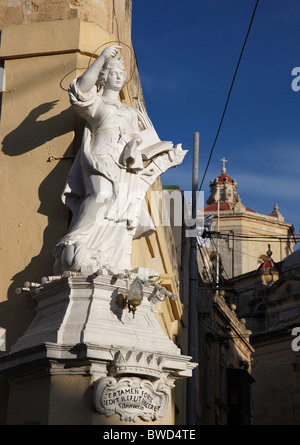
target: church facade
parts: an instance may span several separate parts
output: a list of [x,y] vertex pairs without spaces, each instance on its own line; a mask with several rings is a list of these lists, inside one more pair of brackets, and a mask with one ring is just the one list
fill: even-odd
[[[250,333],[249,341],[253,351],[251,361],[252,425],[299,425],[299,290],[299,249],[293,250],[297,242],[297,237],[292,224],[285,221],[276,204],[269,215],[259,214],[243,205],[241,199],[237,194],[237,182],[226,174],[225,163],[223,158],[222,174],[211,182],[211,193],[204,210],[206,215],[213,215],[214,219],[209,247],[199,247],[199,271],[207,285],[218,282],[219,288],[224,289],[226,302],[230,307],[234,307],[238,319],[243,321]],[[216,262],[219,253],[219,276]]]
[[[201,277],[199,307],[199,336],[206,348],[205,359],[215,372],[219,369],[227,371],[227,405],[220,404],[215,410],[218,414],[218,421],[232,421],[230,402],[230,368],[240,376],[239,389],[251,399],[251,410],[247,404],[243,407],[244,422],[250,421],[254,425],[262,425],[299,424],[299,350],[297,337],[299,322],[299,250],[293,251],[298,239],[292,224],[285,222],[276,204],[272,213],[268,215],[260,214],[245,206],[237,193],[237,182],[226,174],[224,157],[221,175],[211,182],[211,194],[204,209],[204,216],[213,216],[212,226],[207,230],[205,238],[199,240],[198,258],[199,272]],[[245,333],[238,335],[236,330],[234,336],[240,347],[234,351],[239,361],[233,359],[234,355],[230,349],[230,334],[234,325],[233,321],[224,326],[216,315],[215,294],[220,298],[220,293],[231,313],[246,329]],[[216,360],[213,366],[209,359],[211,352],[218,346],[222,350],[219,368]],[[203,418],[213,412],[207,408],[202,411]],[[200,372],[207,372],[207,367],[202,367],[200,362]],[[242,419],[233,418],[234,425]],[[215,381],[224,382],[220,376]],[[224,390],[219,393],[224,400]],[[227,412],[222,411],[225,405]]]
[[276,203],[273,210],[270,214],[261,214],[243,204],[242,200],[237,191],[238,186],[236,181],[226,174],[225,161],[223,157],[223,167],[220,175],[210,182],[210,195],[204,208],[204,216],[213,215],[213,221],[211,229],[213,233],[209,248],[202,248],[199,257],[199,271],[204,279],[208,281],[216,274],[217,254],[218,256],[220,281],[255,270],[264,260],[270,243],[273,253],[273,259],[278,262],[287,257],[293,250],[296,240],[296,234],[292,224],[285,222],[284,218],[279,211]]

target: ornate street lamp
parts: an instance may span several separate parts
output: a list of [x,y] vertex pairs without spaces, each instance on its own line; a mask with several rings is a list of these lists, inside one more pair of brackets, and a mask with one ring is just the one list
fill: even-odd
[[143,286],[141,281],[137,276],[135,279],[130,286],[130,287],[127,293],[122,293],[117,295],[116,299],[116,303],[118,307],[124,310],[124,309],[128,307],[129,312],[133,313],[133,319],[138,306],[141,304],[143,297]]

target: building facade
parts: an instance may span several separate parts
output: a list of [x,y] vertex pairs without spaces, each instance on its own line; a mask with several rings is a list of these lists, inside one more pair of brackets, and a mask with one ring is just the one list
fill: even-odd
[[[295,231],[292,224],[285,222],[276,205],[271,213],[267,215],[258,213],[242,204],[241,198],[237,192],[237,182],[226,174],[225,161],[223,158],[223,166],[221,175],[214,179],[210,185],[211,193],[204,208],[204,216],[210,215],[214,217],[211,229],[213,232],[210,247],[202,250],[202,255],[199,259],[200,272],[208,281],[210,276],[216,274],[215,267],[217,255],[220,266],[220,277],[226,279],[255,270],[264,260],[268,245],[272,244],[273,258],[277,262],[281,261],[291,253],[297,241]],[[272,243],[275,239],[278,241]]]
[[[251,332],[246,324],[246,320],[239,316],[236,311],[236,305],[232,304],[225,286],[217,286],[216,282],[207,283],[198,273],[197,281],[196,312],[195,316],[196,334],[194,345],[195,354],[198,365],[194,371],[195,381],[195,395],[188,394],[189,398],[193,397],[193,403],[195,407],[195,417],[198,425],[249,425],[253,424],[252,393],[253,378],[252,373],[252,357],[254,353],[254,349],[250,341]],[[192,278],[191,271],[191,238],[187,236],[189,225],[181,227],[174,224],[174,217],[172,224],[180,269],[180,285],[184,306],[183,315],[179,329],[178,342],[187,352],[188,348],[190,331],[187,329],[191,314],[189,303],[190,287]],[[168,186],[164,189],[175,199],[180,190],[177,186]],[[201,259],[200,251],[203,247],[199,247],[197,260]],[[182,213],[187,214],[187,208],[182,208]],[[200,270],[201,263],[197,263]]]
[[198,394],[197,415],[199,424],[208,425],[249,425],[253,424],[252,393],[253,380],[252,373],[252,357],[255,350],[250,342],[251,331],[246,327],[245,320],[236,314],[236,306],[228,303],[226,291],[206,288],[203,282],[199,281],[198,320],[198,355],[199,359],[198,382]]
[[[204,372],[208,372],[209,385],[200,385],[199,388],[215,388],[215,400],[223,401],[216,410],[214,403],[210,401],[210,411],[207,403],[202,402],[203,418],[210,413],[210,423],[217,422],[249,422],[253,424],[289,424],[298,423],[298,360],[297,353],[291,349],[292,329],[297,327],[298,306],[297,297],[299,291],[297,265],[298,251],[293,252],[297,239],[293,225],[285,222],[276,204],[272,213],[268,215],[259,214],[243,205],[237,193],[237,182],[226,174],[224,157],[222,174],[211,182],[211,194],[204,209],[204,216],[213,216],[212,226],[207,229],[205,238],[199,238],[198,258],[199,272],[201,277],[199,305],[199,331],[200,345],[207,349],[199,353],[199,357],[206,357],[207,363],[203,368]],[[248,402],[246,410],[239,406],[243,413],[239,419],[229,414],[235,410],[231,407],[230,386],[237,378],[240,391]],[[233,336],[240,346],[232,352],[233,340],[229,341],[235,325],[232,319],[235,315],[246,331],[242,333],[237,330]],[[216,308],[215,297],[221,292],[223,296],[223,309],[227,308],[222,317],[215,317]],[[227,369],[227,386],[215,383],[222,381],[220,369]],[[229,311],[233,315],[225,324],[220,322]],[[211,354],[216,349],[219,355],[212,359]],[[230,369],[237,375],[231,380]],[[202,401],[208,398],[202,394]]]
[[253,424],[258,425],[298,425],[300,401],[299,396],[299,356],[300,308],[299,304],[300,286],[299,276],[300,270],[300,251],[298,248],[282,262],[276,264],[272,259],[271,250],[268,258],[256,271],[233,278],[230,283],[235,292],[230,296],[235,299],[239,316],[245,318],[247,326],[253,331],[250,340],[255,350],[253,357],[252,375],[255,380],[253,387]]

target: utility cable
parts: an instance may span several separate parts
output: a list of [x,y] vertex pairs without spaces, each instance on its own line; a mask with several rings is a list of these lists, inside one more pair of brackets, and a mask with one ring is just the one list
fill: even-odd
[[[258,236],[260,235],[249,235],[239,234],[235,233],[233,236],[234,239],[238,240],[242,239],[261,242],[266,242],[271,240],[272,242],[281,241],[292,241],[294,240],[299,241],[300,239],[299,237],[291,237],[285,236],[279,237],[281,236],[264,235]],[[233,234],[229,233],[210,231],[210,237],[213,238],[227,239],[229,235]]]
[[[222,262],[221,260],[220,262],[220,253],[219,255],[219,259],[220,265],[222,268],[222,272],[219,266],[219,276],[218,278],[220,283],[220,277],[223,280],[229,280],[230,278]],[[215,251],[217,251],[217,247],[215,242],[212,238],[211,241]]]
[[250,32],[256,11],[259,1],[260,0],[257,0],[255,6],[251,19],[245,39],[242,48],[238,61],[233,78],[227,98],[226,102],[221,119],[210,153],[209,157],[203,177],[200,185],[199,190],[200,191],[202,187],[210,162],[213,152],[215,146],[220,132],[225,115],[233,87],[238,70],[242,57]]
[[203,253],[204,253],[203,250],[198,248],[198,250],[202,259],[203,267],[206,274],[209,282],[208,285],[209,285],[213,284],[212,280],[211,280],[209,271],[207,266],[206,263]]

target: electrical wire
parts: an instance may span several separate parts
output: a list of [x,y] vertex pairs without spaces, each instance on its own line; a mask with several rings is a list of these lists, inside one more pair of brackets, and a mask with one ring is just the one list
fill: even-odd
[[[220,282],[220,278],[227,280],[231,279],[230,278],[229,275],[226,270],[221,260],[222,271],[220,274],[220,267],[219,270],[219,280]],[[215,251],[217,251],[217,247],[216,244],[215,244],[213,239],[211,240]]]
[[218,252],[218,248],[216,244],[214,239],[211,239],[211,244],[213,248],[214,251],[217,252],[218,256],[217,261],[219,263],[219,267],[214,267],[215,269],[215,273],[216,273],[215,277],[216,283],[220,284],[220,278],[222,277],[222,273],[220,273],[221,269],[221,266],[223,270],[222,260],[221,262],[220,257],[220,256]]
[[[208,253],[202,250],[203,249],[198,249],[199,252],[202,259],[203,267],[204,269],[209,282],[208,285],[212,285],[213,283],[213,281],[211,280],[209,271],[207,265],[207,263],[204,258],[204,256],[206,253],[208,257]],[[208,263],[209,265],[209,262]]]
[[[271,241],[273,243],[290,242],[293,240],[287,239],[283,239],[285,238],[279,239],[274,238],[258,239],[253,239],[245,237],[238,237],[234,239],[237,241],[247,240],[251,240],[251,242],[266,243]],[[227,236],[226,235],[221,238],[223,240],[227,238]]]
[[[234,238],[239,237],[254,239],[277,239],[286,240],[290,240],[293,238],[290,236],[285,236],[267,235],[249,235],[236,233],[228,232],[216,232],[218,234],[222,235],[226,235],[226,236],[230,235]],[[213,234],[215,232],[210,232]]]
[[222,125],[226,112],[229,101],[235,80],[239,67],[242,57],[250,32],[254,18],[257,8],[259,1],[260,0],[257,0],[255,6],[251,19],[245,39],[242,48],[238,61],[233,78],[229,91],[223,112],[219,126],[211,149],[209,157],[203,177],[200,185],[199,190],[201,190],[212,156]]
[[277,242],[286,241],[292,241],[294,240],[299,241],[300,237],[293,237],[283,236],[283,237],[271,235],[250,235],[236,234],[220,232],[216,232],[212,231],[210,234],[211,236],[216,238],[219,237],[222,239],[226,239],[229,235],[233,237],[233,239],[237,240],[244,239],[248,239],[252,241],[266,242],[271,240],[272,242],[279,241]]

